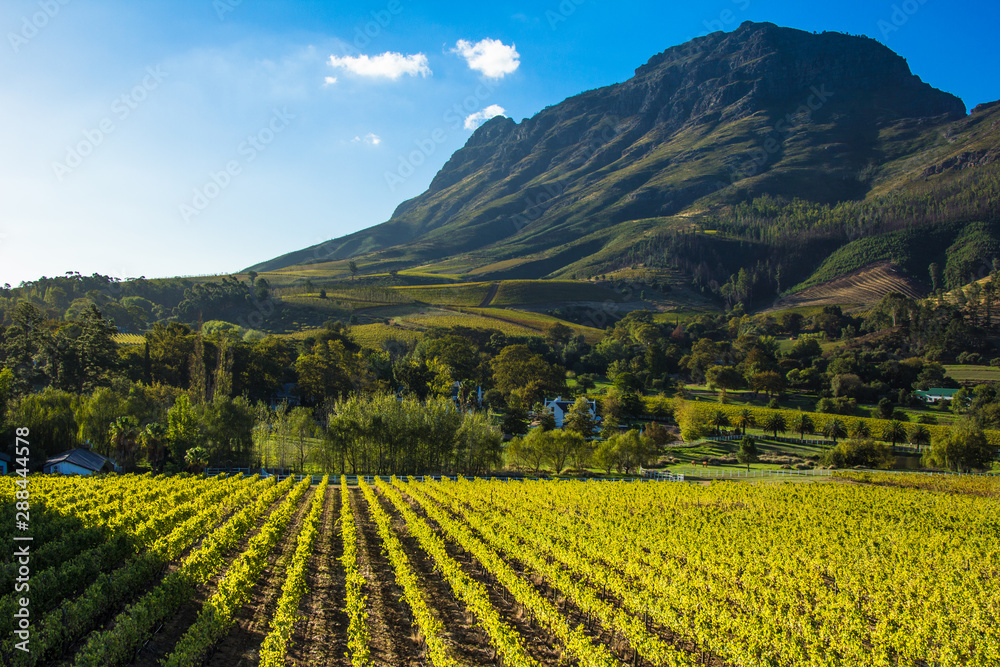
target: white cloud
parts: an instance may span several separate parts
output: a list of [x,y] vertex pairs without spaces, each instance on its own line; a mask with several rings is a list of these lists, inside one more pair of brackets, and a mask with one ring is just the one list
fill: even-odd
[[518,52],[513,44],[509,46],[505,45],[499,40],[486,38],[474,44],[466,40],[459,40],[452,52],[457,54],[464,58],[471,69],[478,71],[490,78],[498,79],[517,70],[520,64]]
[[324,86],[327,86],[332,85],[337,83],[337,77],[327,76],[326,76],[324,80]]
[[409,55],[405,55],[394,52],[387,52],[371,57],[364,55],[355,57],[349,56],[331,56],[328,63],[333,67],[343,69],[360,76],[376,78],[387,78],[395,80],[404,75],[414,76],[419,75],[426,77],[432,74],[426,55],[421,53]]
[[374,146],[380,145],[382,141],[381,137],[373,133],[369,133],[363,137],[356,136],[352,139],[351,143],[359,143],[363,141],[368,144]]
[[480,111],[465,117],[464,127],[469,130],[474,130],[491,118],[502,115],[506,115],[505,109],[499,105],[493,104]]

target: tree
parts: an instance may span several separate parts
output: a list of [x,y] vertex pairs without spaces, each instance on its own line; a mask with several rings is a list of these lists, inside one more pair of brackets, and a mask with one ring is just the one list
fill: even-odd
[[922,461],[924,465],[960,472],[964,472],[974,469],[986,469],[994,457],[985,435],[980,427],[971,419],[967,418],[958,422],[945,434],[936,439],[929,450],[924,455]]
[[722,396],[725,397],[728,390],[733,390],[738,389],[743,385],[744,379],[742,375],[736,368],[729,366],[716,365],[709,368],[705,374],[707,383],[710,387],[717,388],[722,390]]
[[317,436],[318,428],[310,409],[302,407],[295,407],[289,414],[286,427],[293,440],[297,462],[297,468],[300,473],[305,473],[305,464],[311,449],[311,441]]
[[558,390],[562,382],[562,374],[539,355],[532,353],[527,345],[513,345],[503,348],[491,363],[495,385],[507,397],[517,393],[529,405],[539,399],[545,390]]
[[677,440],[676,435],[660,424],[656,422],[650,422],[645,426],[644,435],[649,439],[657,453],[662,452],[671,443]]
[[822,431],[825,436],[833,440],[835,446],[839,438],[845,437],[848,435],[847,430],[843,422],[839,419],[833,418],[824,424]]
[[750,379],[750,385],[754,392],[764,391],[769,398],[782,392],[785,387],[785,378],[778,372],[769,370],[753,374]]
[[153,472],[158,472],[164,453],[164,445],[167,439],[167,429],[163,424],[156,422],[152,422],[144,427],[138,434],[138,440],[145,452],[146,458]]
[[358,264],[353,260],[349,260],[348,267],[352,277],[352,280],[354,280],[358,272]]
[[675,411],[676,419],[681,431],[682,438],[687,442],[693,442],[698,440],[711,432],[709,421],[707,417],[702,410],[692,403],[687,401],[678,401],[679,405],[676,406]]
[[170,451],[175,462],[185,461],[184,457],[187,450],[196,445],[199,438],[199,430],[197,421],[193,412],[187,395],[180,395],[167,414],[167,439]]
[[501,419],[501,428],[504,433],[515,435],[522,435],[528,432],[528,412],[518,403],[514,404],[509,404],[505,410]]
[[617,418],[610,414],[607,414],[602,417],[600,436],[606,440],[612,437],[620,432],[620,423]]
[[716,409],[709,416],[709,424],[715,428],[716,435],[721,436],[721,430],[722,428],[730,425],[730,420],[724,411]]
[[208,450],[201,446],[194,446],[185,453],[184,460],[191,472],[199,473],[203,471],[208,464],[209,458]]
[[518,466],[532,468],[537,475],[547,454],[543,445],[544,432],[532,428],[526,436],[513,438],[507,446],[507,455],[514,460]]
[[737,419],[736,425],[742,430],[742,434],[745,436],[748,427],[756,426],[756,418],[751,410],[747,408],[743,408],[740,413]]
[[12,392],[17,395],[30,391],[35,383],[40,380],[40,372],[34,361],[36,355],[41,349],[45,336],[45,320],[41,312],[28,302],[20,302],[14,311],[12,321],[4,332],[2,349],[5,367],[10,368],[13,372]]
[[219,343],[218,352],[218,361],[215,373],[215,385],[213,399],[215,401],[225,398],[229,398],[233,392],[233,375],[232,371],[233,363],[233,353],[228,340],[226,338],[222,338]]
[[941,271],[939,266],[935,261],[929,264],[928,269],[932,287],[932,291],[935,292],[941,287]]
[[793,416],[790,426],[792,430],[800,434],[800,439],[804,440],[806,433],[814,430],[815,426],[813,421],[809,414],[801,412]]
[[868,423],[861,419],[856,419],[851,425],[848,430],[850,438],[861,439],[869,438],[873,435],[871,429]]
[[593,463],[598,467],[604,470],[608,475],[618,462],[617,439],[608,438],[599,443],[592,457]]
[[127,472],[133,471],[135,466],[135,454],[139,431],[138,426],[134,418],[130,416],[120,416],[111,425],[109,429],[109,437],[117,463]]
[[890,468],[894,460],[891,448],[884,443],[875,442],[872,438],[851,438],[840,443],[824,453],[823,462],[827,465],[834,467],[865,466],[863,467],[885,469]]
[[585,397],[579,397],[570,408],[564,420],[564,429],[569,431],[576,432],[586,439],[593,437],[596,426],[596,421],[592,413],[592,407],[590,401]]
[[931,434],[924,424],[917,424],[909,431],[908,438],[909,443],[917,447],[919,452],[922,447],[930,445],[931,441]]
[[204,340],[201,331],[201,327],[199,322],[199,327],[195,334],[193,351],[192,351],[190,363],[190,390],[193,404],[198,405],[202,403],[207,399],[208,389],[208,380],[205,359]]
[[24,427],[30,430],[31,458],[39,457],[41,463],[47,458],[75,446],[78,430],[72,406],[77,397],[67,392],[48,387],[41,392],[28,394],[11,399],[7,407],[7,424],[12,427]]
[[354,387],[354,379],[359,377],[361,373],[360,361],[356,354],[348,350],[341,340],[329,340],[315,343],[311,352],[302,354],[295,362],[295,369],[298,376],[300,390],[303,396],[316,403],[321,403],[326,399],[344,395]]
[[779,431],[783,433],[787,430],[787,426],[785,418],[782,413],[775,411],[770,411],[760,426],[765,430],[773,432],[775,438],[777,438]]
[[560,474],[565,469],[567,461],[578,456],[580,451],[586,447],[586,442],[581,434],[573,432],[557,430],[545,432],[541,438],[541,445],[545,461],[550,464],[556,474]]
[[893,448],[895,448],[897,442],[906,440],[907,434],[904,423],[898,420],[891,420],[885,427],[882,434],[882,439],[890,441]]
[[573,335],[573,329],[560,322],[554,322],[546,331],[546,340],[552,347],[556,347],[565,345],[569,342]]
[[754,437],[744,436],[741,441],[737,454],[737,458],[739,462],[747,465],[749,471],[750,464],[759,461],[758,450]]
[[631,428],[628,432],[615,434],[599,447],[595,455],[596,461],[610,473],[611,467],[614,467],[625,474],[629,474],[633,471],[645,465],[652,454],[652,444],[648,439],[641,436],[637,430]]
[[552,409],[538,405],[536,408],[535,413],[538,424],[537,429],[543,432],[552,431],[556,429],[556,420]]

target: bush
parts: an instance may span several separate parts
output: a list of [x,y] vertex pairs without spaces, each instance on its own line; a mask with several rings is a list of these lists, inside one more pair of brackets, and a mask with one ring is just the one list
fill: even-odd
[[975,469],[987,469],[995,458],[985,435],[975,422],[968,418],[955,424],[949,432],[934,439],[931,449],[924,454],[922,462],[927,466],[939,467],[959,472]]
[[870,438],[852,438],[840,442],[825,454],[822,461],[826,465],[834,466],[838,468],[860,466],[870,468],[880,468],[887,469],[891,467],[895,459],[891,449],[887,444],[874,441]]

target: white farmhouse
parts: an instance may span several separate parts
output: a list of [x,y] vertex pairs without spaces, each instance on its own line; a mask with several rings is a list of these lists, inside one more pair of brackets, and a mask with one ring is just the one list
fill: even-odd
[[[544,408],[551,410],[555,418],[556,428],[563,428],[565,418],[575,401],[573,400],[563,400],[560,395],[553,399],[546,399],[544,402]],[[590,408],[590,414],[596,423],[600,419],[596,414],[596,400],[589,400]]]

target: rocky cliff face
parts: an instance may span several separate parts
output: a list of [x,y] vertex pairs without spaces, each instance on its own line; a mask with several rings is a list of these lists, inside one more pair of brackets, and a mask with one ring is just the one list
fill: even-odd
[[490,247],[498,260],[565,242],[567,233],[578,236],[630,220],[674,214],[698,202],[737,201],[765,193],[829,202],[864,197],[868,185],[858,174],[890,151],[882,142],[881,131],[892,124],[931,125],[949,122],[966,114],[962,100],[931,87],[910,72],[905,60],[874,40],[837,33],[814,34],[764,23],[745,23],[732,33],[713,33],[655,55],[627,81],[574,96],[519,123],[499,116],[482,125],[442,168],[425,193],[400,205],[384,229],[377,227],[325,244],[323,257],[335,259],[400,243],[416,244],[415,258],[429,260]]

